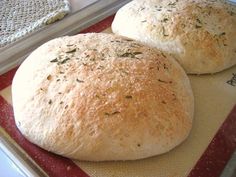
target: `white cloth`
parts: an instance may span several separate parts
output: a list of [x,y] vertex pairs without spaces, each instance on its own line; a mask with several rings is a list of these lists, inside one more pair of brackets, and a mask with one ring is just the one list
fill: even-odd
[[54,22],[54,21],[62,19],[70,10],[70,6],[68,0],[0,0],[0,48],[1,48],[21,38],[26,36],[34,31],[39,29],[46,25]]

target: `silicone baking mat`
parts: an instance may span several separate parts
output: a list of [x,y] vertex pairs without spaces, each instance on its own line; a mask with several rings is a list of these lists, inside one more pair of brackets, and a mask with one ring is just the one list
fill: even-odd
[[[212,75],[189,75],[195,98],[195,113],[194,117],[193,128],[187,140],[183,143],[171,151],[162,155],[140,160],[132,161],[104,162],[89,162],[73,161],[48,152],[30,143],[20,134],[15,125],[13,112],[11,102],[11,82],[17,68],[14,69],[0,76],[0,125],[16,144],[20,146],[28,156],[32,158],[49,176],[65,176],[96,177],[219,177],[225,166],[236,148],[236,65],[222,72]],[[111,32],[110,27],[114,16],[111,16],[82,32]]]

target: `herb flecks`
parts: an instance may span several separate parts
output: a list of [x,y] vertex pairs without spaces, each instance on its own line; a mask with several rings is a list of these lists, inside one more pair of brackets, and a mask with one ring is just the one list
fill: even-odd
[[74,48],[72,49],[68,50],[64,53],[74,53],[76,50],[76,48]]
[[148,21],[146,20],[144,20],[140,22],[142,22],[143,23]]
[[105,111],[104,115],[109,116],[110,114],[106,112]]
[[124,39],[124,40],[129,42],[130,41],[135,41],[132,39]]
[[195,27],[197,29],[203,27],[201,26],[196,24]]
[[145,7],[141,7],[140,10],[141,11],[145,9]]
[[226,33],[225,32],[221,32],[223,33],[219,34],[220,37],[226,35]]
[[116,112],[111,113],[111,115],[120,114],[120,112],[118,111],[114,111]]
[[92,61],[95,61],[95,58],[91,58],[88,60]]
[[161,54],[165,59],[166,57],[166,56],[162,51]]
[[51,63],[58,62],[58,59],[56,58],[50,61]]
[[109,42],[114,42],[121,43],[121,41],[117,40],[113,40]]
[[202,24],[202,23],[197,17],[196,21],[200,24]]
[[127,57],[136,58],[136,55],[142,54],[142,52],[126,52],[120,55],[117,56],[119,57]]
[[47,80],[51,80],[52,76],[50,75],[48,75],[47,78]]
[[166,64],[164,62],[163,67],[163,68],[168,70],[168,68]]
[[157,80],[162,83],[167,83],[165,84],[169,83],[172,83],[172,81],[166,81],[159,79]]
[[175,6],[176,4],[176,2],[171,2],[167,5],[170,6]]
[[196,18],[197,24],[195,26],[196,30],[197,29],[202,27],[202,23],[200,19],[198,18]]
[[174,93],[172,94],[173,98],[172,100],[176,100],[177,98],[175,94]]
[[71,59],[67,57],[68,58],[66,58],[63,60],[58,63],[60,64],[64,64],[69,60]]
[[77,79],[75,80],[79,83],[84,83],[84,81],[79,79]]
[[132,96],[130,95],[126,95],[125,98],[128,99],[132,99]]
[[[66,56],[65,58],[62,58],[61,56],[59,56],[59,59],[57,58],[50,61],[51,63],[57,63],[59,65],[59,64],[63,64],[66,63],[68,60],[70,60],[70,58]],[[61,59],[63,59],[62,61]],[[60,60],[59,60],[60,59]]]
[[108,116],[117,115],[115,114],[120,114],[120,111],[115,111],[111,113],[105,112],[104,115]]
[[52,100],[50,99],[48,103],[50,106],[52,104]]
[[164,22],[166,22],[170,19],[166,18],[165,18],[161,21]]
[[142,52],[133,52],[134,55],[138,55],[143,53]]
[[68,44],[65,46],[70,47],[74,46],[74,44]]
[[164,26],[162,28],[162,32],[163,36],[165,36],[166,37],[170,35],[166,34],[166,32]]
[[161,102],[164,104],[166,104],[166,102],[164,101]]

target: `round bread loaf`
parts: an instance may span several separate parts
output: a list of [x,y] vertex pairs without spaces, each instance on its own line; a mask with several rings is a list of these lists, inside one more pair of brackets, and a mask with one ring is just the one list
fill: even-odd
[[219,72],[236,64],[236,6],[221,0],[154,0],[149,0],[145,1],[141,0],[134,0],[120,9],[116,15],[112,25],[112,29],[114,33],[129,37],[155,47],[174,56],[178,62],[182,65],[187,73],[199,74]]
[[99,33],[90,33],[67,37],[58,38],[50,41],[36,49],[23,63],[17,71],[12,84],[13,104],[16,125],[22,133],[28,140],[49,151],[74,159],[94,161],[117,160],[132,160],[151,156],[167,152],[182,142],[188,135],[191,128],[193,115],[193,96],[189,80],[184,71],[175,60],[161,53],[155,49],[150,48],[129,39],[114,35]]

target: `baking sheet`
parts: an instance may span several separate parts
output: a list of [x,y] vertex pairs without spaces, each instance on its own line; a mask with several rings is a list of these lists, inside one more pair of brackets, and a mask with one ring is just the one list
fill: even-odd
[[[79,176],[104,177],[108,177],[112,176],[117,177],[129,176],[142,177],[198,177],[202,176],[213,177],[219,177],[219,176],[234,150],[236,146],[236,93],[236,86],[234,76],[236,73],[236,65],[228,70],[212,75],[189,75],[195,98],[195,112],[193,128],[187,140],[179,146],[168,153],[150,158],[135,161],[117,162],[101,162],[97,163],[89,162],[72,161],[47,152],[33,145],[23,138],[16,128],[14,123],[11,105],[11,89],[10,84],[14,71],[10,72],[0,77],[0,83],[4,83],[0,88],[0,106],[2,110],[0,112],[0,124],[15,140],[39,165],[45,172],[51,176],[59,176],[65,174]],[[88,29],[86,32],[96,31],[97,32],[107,26],[106,32],[110,32],[109,26],[112,21],[112,17],[109,18]],[[3,109],[8,110],[3,112]]]

